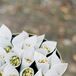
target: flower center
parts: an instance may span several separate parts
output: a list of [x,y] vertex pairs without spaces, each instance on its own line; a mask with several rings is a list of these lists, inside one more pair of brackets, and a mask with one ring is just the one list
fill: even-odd
[[40,63],[46,63],[48,61],[46,59],[42,59],[42,60],[37,61]]
[[26,68],[23,72],[22,76],[34,76],[34,72],[32,68]]
[[8,47],[4,48],[7,53],[9,53],[12,48],[11,46],[6,46]]
[[30,44],[26,44],[27,47],[31,47],[31,45]]
[[2,76],[2,72],[0,70],[0,76]]
[[32,60],[28,58],[27,60],[25,57],[25,60],[29,63],[33,62],[32,61]]
[[40,47],[48,51],[49,54],[50,50],[46,45],[44,45]]
[[12,56],[10,60],[10,63],[15,66],[18,66],[20,63],[20,58],[16,56]]

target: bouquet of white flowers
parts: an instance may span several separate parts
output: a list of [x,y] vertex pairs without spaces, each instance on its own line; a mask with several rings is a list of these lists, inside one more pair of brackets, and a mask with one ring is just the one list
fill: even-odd
[[57,43],[56,41],[50,41],[45,39],[45,35],[44,34],[40,36],[35,35],[31,35],[28,33],[24,31],[21,32],[21,33],[14,35],[16,34],[12,34],[8,27],[3,24],[0,28],[0,76],[62,76],[65,71],[66,71],[68,64],[69,63],[63,63],[63,62],[59,53],[56,47]]

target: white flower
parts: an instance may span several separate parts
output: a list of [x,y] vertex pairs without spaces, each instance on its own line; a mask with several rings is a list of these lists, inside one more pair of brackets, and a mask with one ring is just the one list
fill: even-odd
[[10,64],[15,67],[15,68],[20,66],[21,62],[21,57],[16,53],[11,52],[7,54],[5,58],[5,60],[7,64]]
[[41,69],[44,75],[46,72],[47,71],[49,70],[49,65],[47,57],[42,54],[38,52],[35,52],[34,57],[35,60],[37,65],[38,69]]
[[[0,28],[0,47],[2,47],[7,51],[5,52],[9,52],[12,48],[13,47],[17,47],[18,48],[22,47],[22,44],[27,37],[28,37],[28,33],[24,31],[18,35],[14,38],[13,37],[13,41],[12,38],[12,34],[9,28],[3,24],[2,25]],[[12,42],[10,41],[12,40]]]
[[[44,51],[42,52],[46,54],[44,55],[46,55],[53,52],[56,48],[57,42],[55,41],[46,41],[42,43],[41,47]],[[45,51],[47,52],[44,52]]]

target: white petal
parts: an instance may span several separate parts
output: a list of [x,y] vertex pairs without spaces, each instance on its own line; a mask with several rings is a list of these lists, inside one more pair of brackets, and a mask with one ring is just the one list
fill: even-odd
[[0,67],[0,71],[3,71],[5,67],[7,64],[5,64]]
[[34,75],[37,76],[42,76],[42,73],[40,68],[39,71]]
[[3,23],[0,29],[0,37],[1,37],[6,40],[9,41],[11,40],[12,36],[12,34],[8,27],[5,25]]
[[[49,50],[49,52],[47,53],[49,53],[53,52],[56,47],[57,43],[56,41],[47,41],[43,42],[43,43],[41,47],[44,48],[47,52]],[[48,47],[48,50],[47,49]]]
[[29,58],[30,56],[30,58],[34,56],[34,53],[35,49],[33,48],[29,48],[25,50],[24,51],[22,55],[22,57],[24,57]]
[[27,32],[23,31],[23,32],[16,36],[12,41],[13,46],[17,46],[21,47],[22,42],[23,43],[26,38],[28,38],[28,36],[29,36]]
[[45,74],[49,69],[49,64],[47,63],[38,63],[36,62],[38,69],[41,69],[43,74]]
[[6,48],[4,47],[8,46],[11,46],[11,42],[7,40],[4,38],[0,37],[0,47]]
[[28,48],[33,47],[36,45],[37,40],[37,36],[36,35],[31,37],[30,37],[25,40],[24,43],[24,47],[23,45],[24,49]]
[[6,56],[4,55],[6,55],[6,51],[1,47],[0,48],[0,55]]
[[46,56],[48,52],[44,49],[42,48],[38,48],[40,49],[36,49],[36,51],[41,53],[42,54]]
[[4,65],[5,63],[5,59],[6,53],[4,49],[0,47],[0,66]]
[[21,53],[22,54],[24,50],[19,47],[13,47],[11,51],[17,54],[21,57]]
[[39,48],[41,44],[45,37],[45,35],[41,35],[37,37],[37,42],[35,46],[35,48]]
[[50,70],[43,76],[61,76],[57,74],[55,70]]
[[68,64],[66,63],[61,63],[53,65],[49,71],[44,75],[46,76],[62,76],[65,71],[66,71]]
[[19,76],[19,74],[17,70],[12,66],[8,64],[5,68],[4,71],[3,76]]
[[[34,56],[33,58],[34,54],[34,48],[29,48],[31,49],[24,50],[24,52],[22,54],[22,59],[21,70],[26,67],[30,66],[34,61]],[[30,61],[29,63],[27,60],[28,58]]]
[[54,51],[52,55],[48,57],[49,64],[52,66],[53,65],[61,63],[61,61],[56,54],[56,51]]
[[68,66],[68,63],[59,63],[57,64],[52,66],[51,68],[56,70],[57,74],[61,75],[60,76],[64,75],[63,74],[66,70]]

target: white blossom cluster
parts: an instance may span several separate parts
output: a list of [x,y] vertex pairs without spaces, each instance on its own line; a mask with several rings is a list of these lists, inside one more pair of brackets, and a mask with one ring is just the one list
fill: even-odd
[[[60,56],[59,55],[58,51],[56,47],[57,43],[58,42],[54,41],[45,40],[45,36],[44,34],[39,36],[37,35],[32,35],[30,36],[28,32],[22,31],[21,33],[14,35],[12,34],[10,30],[6,25],[2,24],[2,26],[0,28],[0,76],[62,76],[63,74],[66,70],[67,69],[68,63],[63,63],[63,61],[62,61]],[[33,66],[33,67],[30,66],[34,65]]]

